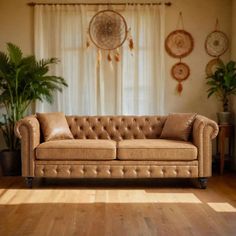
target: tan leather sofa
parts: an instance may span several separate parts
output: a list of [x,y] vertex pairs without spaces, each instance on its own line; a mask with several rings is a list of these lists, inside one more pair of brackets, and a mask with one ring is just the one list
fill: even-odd
[[212,173],[212,139],[215,138],[218,132],[218,127],[215,122],[203,116],[197,115],[192,127],[191,138],[189,142],[163,139],[159,138],[164,124],[167,117],[163,116],[69,116],[66,117],[70,130],[75,138],[71,140],[61,140],[42,142],[42,136],[39,122],[35,116],[28,116],[21,120],[16,124],[15,131],[17,135],[21,140],[22,174],[26,179],[28,184],[32,187],[32,181],[34,177],[59,178],[198,178],[202,188],[206,187],[207,179]]

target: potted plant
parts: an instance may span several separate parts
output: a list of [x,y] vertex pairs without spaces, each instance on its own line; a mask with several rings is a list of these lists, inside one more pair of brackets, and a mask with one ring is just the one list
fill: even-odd
[[222,124],[230,123],[231,114],[229,110],[229,99],[230,95],[235,95],[236,93],[236,62],[234,61],[229,61],[229,62],[225,64],[223,63],[219,64],[219,66],[213,74],[207,77],[207,84],[211,87],[207,90],[208,94],[208,98],[215,94],[220,101],[222,102],[223,108],[223,112],[220,112],[217,114],[218,116],[219,123]]
[[62,87],[67,85],[64,78],[53,75],[47,75],[49,69],[49,65],[54,64],[59,61],[55,58],[36,60],[35,56],[23,56],[21,49],[17,46],[11,43],[7,43],[7,53],[0,52],[0,101],[1,111],[3,114],[0,119],[0,129],[3,135],[7,149],[0,152],[0,156],[2,165],[3,173],[6,175],[14,175],[19,174],[21,162],[19,148],[20,150],[19,140],[14,133],[14,126],[17,121],[24,117],[27,110],[33,101],[39,100],[41,101],[45,100],[49,102],[53,102],[53,91],[62,91]]

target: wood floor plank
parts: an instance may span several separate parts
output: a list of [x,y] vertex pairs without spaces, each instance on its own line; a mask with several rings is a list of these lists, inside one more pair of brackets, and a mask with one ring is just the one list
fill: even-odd
[[[157,181],[156,184],[153,180],[140,183],[136,181],[133,183],[124,181],[123,184],[110,183],[106,181],[98,184],[83,181],[73,182],[67,180],[57,181],[36,182],[34,189],[27,189],[22,178],[18,177],[0,177],[0,235],[7,236],[62,236],[76,236],[81,235],[90,236],[127,236],[137,235],[150,236],[154,235],[163,236],[169,235],[182,236],[196,236],[213,235],[236,236],[236,174],[231,173],[223,176],[215,176],[210,179],[209,186],[206,190],[197,189],[190,181],[188,183],[183,180]],[[232,212],[218,212],[209,203],[224,203],[230,205]]]

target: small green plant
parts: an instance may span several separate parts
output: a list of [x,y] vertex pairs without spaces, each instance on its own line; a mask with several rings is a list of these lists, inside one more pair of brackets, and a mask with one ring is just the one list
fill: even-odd
[[12,43],[7,43],[7,53],[3,52],[0,52],[0,106],[6,111],[2,116],[0,124],[0,129],[3,134],[5,142],[9,150],[17,150],[19,147],[19,141],[14,134],[14,126],[17,121],[24,117],[26,111],[32,102],[38,100],[42,101],[45,100],[51,103],[53,100],[53,91],[62,91],[62,87],[67,85],[65,81],[62,77],[51,75],[47,75],[49,69],[49,65],[59,62],[56,58],[45,59],[41,60],[36,60],[35,56],[28,56],[24,57],[20,48]]
[[229,105],[228,107],[229,101],[229,96],[231,95],[235,95],[236,93],[236,62],[234,61],[230,61],[226,64],[223,63],[219,65],[219,66],[213,74],[207,77],[207,84],[211,87],[207,90],[208,94],[208,98],[215,94],[219,100],[223,103],[223,111],[225,112],[229,111]]

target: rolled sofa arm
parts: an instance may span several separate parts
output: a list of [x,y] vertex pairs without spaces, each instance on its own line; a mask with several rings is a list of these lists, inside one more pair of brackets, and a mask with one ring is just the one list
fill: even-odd
[[219,130],[218,126],[216,122],[205,117],[200,115],[197,115],[193,125],[193,143],[198,149],[199,172],[199,177],[207,177],[211,176],[212,172],[212,139],[214,139],[217,135],[219,131]]
[[39,123],[36,117],[32,115],[33,116],[28,116],[22,119],[16,123],[15,128],[15,133],[17,137],[21,139],[21,150],[22,170],[22,176],[29,177],[33,177],[34,175],[34,167],[35,153],[35,149],[40,143],[40,128]]

